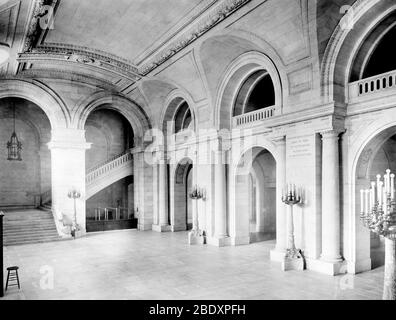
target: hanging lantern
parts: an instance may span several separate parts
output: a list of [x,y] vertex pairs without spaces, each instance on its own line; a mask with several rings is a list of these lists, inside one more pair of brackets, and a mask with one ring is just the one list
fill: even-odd
[[11,161],[20,161],[22,160],[21,156],[22,144],[18,139],[15,128],[15,104],[13,108],[14,118],[14,129],[10,139],[7,143],[8,154],[8,158],[7,159]]

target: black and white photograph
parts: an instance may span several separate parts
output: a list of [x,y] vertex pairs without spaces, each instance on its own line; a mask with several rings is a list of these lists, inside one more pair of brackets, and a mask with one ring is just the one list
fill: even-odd
[[[222,316],[226,319],[253,319],[249,301],[295,301],[396,300],[396,0],[0,0],[0,310],[18,310],[17,301],[120,301],[144,304],[133,307],[142,314],[138,319],[176,319]],[[57,312],[78,316],[69,310],[59,307]]]

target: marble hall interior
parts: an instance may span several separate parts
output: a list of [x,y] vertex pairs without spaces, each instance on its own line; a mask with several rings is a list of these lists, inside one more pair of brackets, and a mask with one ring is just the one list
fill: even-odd
[[[149,0],[0,0],[0,210],[3,214],[4,269],[18,265],[21,288],[8,289],[3,299],[350,299],[381,299],[383,293],[386,237],[365,225],[361,215],[368,211],[362,189],[369,189],[378,174],[396,173],[396,61],[393,50],[396,39],[396,8],[394,0]],[[288,189],[296,190],[301,202],[293,206],[286,205],[284,197]],[[288,263],[292,245],[303,262],[301,270]]]

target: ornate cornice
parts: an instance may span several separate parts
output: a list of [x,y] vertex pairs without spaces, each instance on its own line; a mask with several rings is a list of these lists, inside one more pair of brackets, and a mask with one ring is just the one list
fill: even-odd
[[44,6],[50,5],[56,8],[59,4],[60,0],[34,0],[33,9],[29,20],[29,24],[22,52],[17,59],[21,62],[27,62],[37,60],[48,59],[73,62],[98,67],[122,74],[127,77],[136,81],[141,77],[146,75],[192,43],[251,0],[224,0],[208,15],[202,15],[202,18],[197,20],[189,29],[174,42],[148,62],[140,67],[136,66],[130,61],[102,51],[84,47],[67,44],[51,43],[42,43],[47,31],[40,29],[39,20],[42,16],[44,12]]
[[136,81],[140,79],[137,68],[123,61],[116,59],[112,56],[102,52],[90,50],[84,47],[63,45],[55,46],[49,46],[39,46],[27,52],[19,54],[18,60],[21,62],[26,62],[34,60],[38,60],[47,59],[71,62],[85,64],[85,65],[99,67],[122,75],[132,80]]
[[224,3],[217,7],[216,11],[207,17],[205,17],[197,22],[195,28],[194,26],[193,31],[183,35],[177,41],[170,45],[155,57],[151,61],[139,68],[139,73],[144,76],[169,59],[177,53],[189,45],[226,18],[252,0],[228,0]]
[[107,81],[106,79],[96,77],[84,74],[81,74],[69,71],[65,71],[65,69],[59,68],[60,69],[54,68],[42,70],[39,69],[37,70],[25,70],[12,78],[19,78],[23,79],[28,78],[49,78],[67,80],[81,82],[87,82],[91,84],[95,83],[109,90],[115,89],[115,85],[111,81]]

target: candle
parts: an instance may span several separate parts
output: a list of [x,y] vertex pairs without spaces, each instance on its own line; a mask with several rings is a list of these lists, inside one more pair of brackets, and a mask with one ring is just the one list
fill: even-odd
[[371,184],[372,188],[370,190],[370,200],[369,207],[370,213],[373,209],[375,204],[375,199],[373,185],[373,183],[375,188],[375,183],[372,182]]
[[393,174],[391,174],[390,177],[390,188],[391,198],[393,201],[394,197],[394,179],[395,175]]
[[387,169],[386,172],[387,179],[385,180],[387,181],[386,186],[386,192],[387,194],[390,193],[390,174],[391,170],[389,169]]
[[383,204],[382,206],[384,214],[387,214],[387,195],[384,187],[383,194]]
[[367,190],[369,189],[365,190],[365,215],[368,215],[370,213],[369,204],[369,190]]
[[381,180],[380,182],[381,175],[378,174],[377,177],[377,200],[379,203],[380,205],[381,203],[381,201],[380,201],[382,190],[380,188],[380,184],[382,184]]
[[365,213],[364,208],[364,190],[362,189],[360,190],[361,196],[361,204],[360,202],[361,213],[363,214]]
[[383,193],[383,182],[381,181],[379,181],[378,186],[378,202],[381,207],[382,205],[383,199],[382,201]]
[[373,200],[373,206],[375,205],[376,201],[376,197],[375,188],[376,184],[375,182],[371,182],[372,190],[371,188]]

